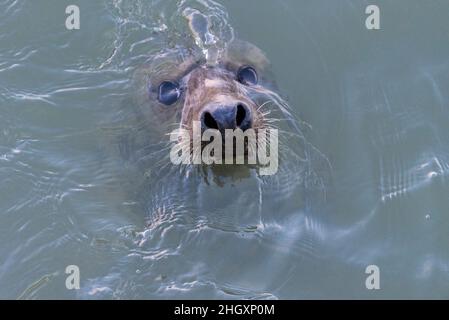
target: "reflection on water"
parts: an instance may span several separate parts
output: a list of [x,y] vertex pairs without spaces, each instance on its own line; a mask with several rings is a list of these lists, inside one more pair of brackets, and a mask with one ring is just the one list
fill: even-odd
[[[255,1],[217,3],[210,1],[80,1],[81,29],[75,32],[64,29],[65,4],[7,1],[0,2],[0,30],[10,30],[0,33],[0,179],[0,298],[262,298],[396,298],[449,296],[448,204],[449,136],[449,96],[448,27],[449,3],[445,1],[420,2],[416,1],[380,1],[381,31],[368,31],[365,27],[364,1]],[[177,126],[173,120],[168,127],[139,113],[147,106],[135,74],[163,50],[196,51],[212,64],[233,39],[244,39],[262,48],[271,62],[278,94],[286,99],[268,105],[281,126],[281,160],[278,175],[260,178],[253,170],[199,170],[193,167],[179,167],[168,164],[168,132]],[[375,263],[381,271],[381,290],[371,291],[365,288],[365,267]],[[81,290],[75,291],[65,289],[65,267],[74,264],[81,270]]]

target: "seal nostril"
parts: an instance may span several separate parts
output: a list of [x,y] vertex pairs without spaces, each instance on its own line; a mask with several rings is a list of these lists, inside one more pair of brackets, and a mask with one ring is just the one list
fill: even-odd
[[246,116],[246,110],[244,106],[240,104],[237,106],[236,121],[236,125],[240,127]]
[[208,128],[213,129],[218,129],[218,125],[216,121],[213,117],[209,112],[206,112],[204,115],[203,121],[205,126]]

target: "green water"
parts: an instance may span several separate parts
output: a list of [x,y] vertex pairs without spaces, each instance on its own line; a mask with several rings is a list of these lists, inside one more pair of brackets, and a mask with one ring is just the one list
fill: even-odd
[[[449,1],[375,1],[380,9],[380,30],[367,30],[365,25],[367,1],[223,0],[217,4],[209,1],[24,1],[0,0],[0,298],[43,299],[54,298],[73,299],[258,298],[277,299],[340,298],[449,298],[449,93]],[[285,168],[268,185],[253,175],[231,179],[224,177],[213,183],[176,173],[170,175],[153,164],[160,158],[156,144],[149,145],[155,131],[129,116],[137,106],[133,76],[146,61],[164,48],[180,48],[194,45],[182,11],[194,7],[210,18],[217,41],[224,44],[231,36],[251,42],[263,50],[271,63],[278,92],[288,103],[301,124],[301,130],[313,156],[302,162],[286,155]],[[74,3],[80,8],[80,30],[67,30],[65,8]],[[80,289],[67,290],[65,269],[69,264],[80,267]],[[367,290],[365,268],[376,264],[380,273],[380,289]],[[287,140],[292,149],[297,142],[293,136]],[[163,133],[170,128],[157,128]]]

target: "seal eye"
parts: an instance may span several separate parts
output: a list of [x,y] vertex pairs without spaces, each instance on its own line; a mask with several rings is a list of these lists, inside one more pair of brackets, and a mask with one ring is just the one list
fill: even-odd
[[158,96],[158,100],[162,103],[166,105],[170,105],[176,102],[179,98],[181,94],[181,91],[178,83],[171,81],[164,81],[159,85]]
[[249,66],[243,66],[238,70],[237,75],[237,80],[241,83],[247,85],[253,85],[257,84],[258,80],[258,77],[256,72],[255,69]]

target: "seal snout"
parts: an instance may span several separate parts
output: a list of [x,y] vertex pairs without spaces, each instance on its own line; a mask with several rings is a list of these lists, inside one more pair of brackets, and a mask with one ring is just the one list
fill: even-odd
[[209,129],[216,129],[223,133],[225,129],[231,129],[233,130],[239,128],[244,131],[252,127],[252,115],[250,109],[247,105],[241,102],[231,105],[223,105],[213,106],[204,110],[200,117],[201,123],[202,131]]

